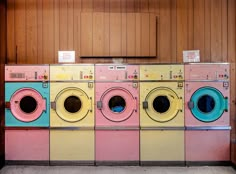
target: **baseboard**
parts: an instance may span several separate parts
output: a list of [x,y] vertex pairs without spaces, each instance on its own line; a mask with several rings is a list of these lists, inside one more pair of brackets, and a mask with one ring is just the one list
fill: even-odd
[[96,161],[95,164],[97,166],[139,166],[140,162],[139,164],[139,161]]
[[7,165],[26,165],[41,166],[47,166],[49,165],[49,161],[42,161],[34,160],[36,161],[32,160],[6,160],[5,163]]
[[140,161],[140,165],[143,166],[183,166],[184,168],[185,164],[185,161]]
[[232,166],[232,162],[230,161],[186,161],[186,166]]
[[0,157],[0,169],[4,167],[5,163],[5,158],[4,154],[1,154]]
[[93,161],[69,161],[71,160],[67,161],[61,160],[62,161],[58,160],[52,160],[51,162],[50,160],[50,165],[53,166],[94,166],[95,164],[95,162]]

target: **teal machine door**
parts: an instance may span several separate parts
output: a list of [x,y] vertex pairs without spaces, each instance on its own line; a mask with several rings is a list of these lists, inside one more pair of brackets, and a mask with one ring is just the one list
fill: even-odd
[[200,121],[205,122],[212,122],[220,118],[221,116],[224,112],[228,112],[228,98],[223,96],[221,92],[215,88],[211,87],[202,87],[195,91],[190,100],[188,103],[188,106],[192,113],[194,117]]

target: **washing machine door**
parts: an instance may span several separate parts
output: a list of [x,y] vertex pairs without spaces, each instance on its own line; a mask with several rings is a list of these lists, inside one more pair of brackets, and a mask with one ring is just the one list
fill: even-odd
[[14,117],[19,120],[23,122],[30,122],[34,121],[40,117],[42,113],[46,110],[46,99],[44,99],[40,93],[36,90],[31,88],[22,88],[18,90],[11,96],[10,102],[6,102],[6,107],[10,109]]
[[165,87],[158,87],[150,91],[143,102],[143,110],[144,108],[146,112],[149,117],[153,120],[159,122],[167,122],[175,118],[175,116],[181,111],[182,113],[183,100],[182,98],[177,96],[177,95],[174,91],[169,88]]
[[221,92],[215,88],[211,87],[202,87],[195,91],[191,97],[190,101],[188,102],[188,106],[192,113],[194,117],[200,121],[205,122],[212,122],[220,118],[223,113],[228,111],[228,98],[223,96]]
[[101,100],[97,102],[97,108],[100,109],[104,117],[105,117],[109,120],[115,122],[121,122],[126,120],[131,116],[133,112],[137,112],[137,98],[132,95],[129,91],[124,88],[120,87],[113,87],[104,92],[100,99]]
[[51,108],[53,108],[56,112],[59,117],[65,121],[70,122],[77,122],[81,120],[86,117],[89,112],[92,112],[92,98],[87,95],[82,89],[78,88],[70,87],[72,88],[66,88],[61,91],[60,92],[56,97],[55,101],[51,103]]

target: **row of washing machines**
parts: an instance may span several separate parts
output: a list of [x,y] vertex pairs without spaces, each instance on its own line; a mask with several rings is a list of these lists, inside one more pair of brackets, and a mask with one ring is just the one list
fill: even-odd
[[230,68],[229,63],[194,63],[190,64],[148,64],[136,65],[114,64],[101,64],[89,65],[85,64],[61,65],[5,65],[5,156],[7,164],[25,164],[78,165],[107,165],[111,164],[120,165],[182,165],[194,163],[226,162],[230,161],[230,116],[229,112],[230,98],[229,80]]

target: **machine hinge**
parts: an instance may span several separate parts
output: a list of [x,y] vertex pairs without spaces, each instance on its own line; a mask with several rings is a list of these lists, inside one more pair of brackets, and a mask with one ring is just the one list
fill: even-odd
[[5,102],[5,108],[10,109],[11,107],[10,106],[10,102]]

